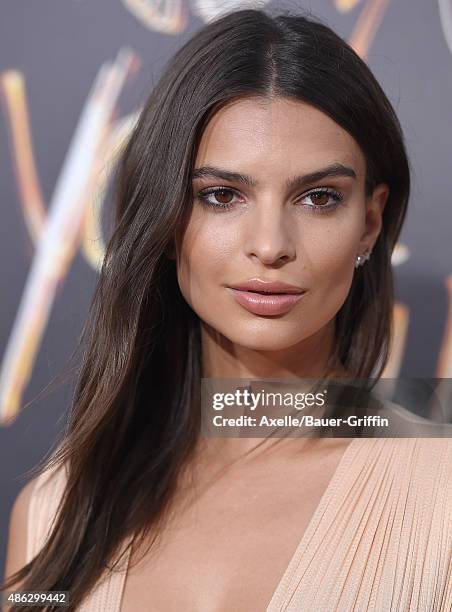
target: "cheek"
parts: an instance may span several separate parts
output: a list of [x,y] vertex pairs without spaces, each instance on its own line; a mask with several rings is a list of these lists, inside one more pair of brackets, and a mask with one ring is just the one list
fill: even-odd
[[219,283],[227,281],[224,277],[236,256],[236,252],[234,240],[237,240],[237,233],[228,231],[214,223],[209,223],[200,219],[193,219],[187,227],[179,248],[180,255],[177,269],[179,286],[184,297],[194,310],[199,311],[201,307],[212,306],[215,302],[215,297],[212,292],[216,293]]
[[319,301],[319,308],[323,303],[323,310],[326,305],[333,315],[337,312],[345,300],[350,290],[354,273],[354,266],[359,240],[359,226],[347,225],[340,228],[335,228],[314,240],[310,245],[306,244],[306,251],[316,254],[309,256],[312,286],[316,291],[316,297]]
[[322,240],[316,240],[316,248],[311,252],[316,255],[309,257],[314,271],[330,276],[334,274],[349,269],[355,257],[357,246],[357,240],[353,234],[349,232],[330,232],[324,235]]
[[[227,318],[223,294],[220,289],[220,285],[243,278],[247,265],[242,265],[245,260],[239,223],[219,221],[216,217],[208,218],[201,214],[193,214],[180,241],[177,272],[180,289],[184,298],[201,319],[215,326]],[[355,215],[346,215],[340,221],[336,218],[328,222],[324,219],[319,222],[304,222],[294,238],[299,262],[288,265],[294,281],[303,284],[311,290],[310,299],[305,302],[310,321],[317,325],[334,317],[346,299],[353,279],[355,258],[362,229],[361,220]]]

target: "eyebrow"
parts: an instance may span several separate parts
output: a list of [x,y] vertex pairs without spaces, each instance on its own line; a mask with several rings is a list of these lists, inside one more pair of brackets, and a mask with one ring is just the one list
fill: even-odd
[[[307,184],[321,180],[327,177],[334,177],[343,176],[357,178],[355,170],[351,167],[338,163],[334,163],[325,167],[306,174],[293,177],[286,180],[285,184],[288,189],[297,188],[301,187]],[[235,172],[212,166],[203,166],[192,171],[192,180],[203,178],[215,178],[232,181],[239,182],[248,186],[256,187],[259,184],[257,180],[248,175]]]

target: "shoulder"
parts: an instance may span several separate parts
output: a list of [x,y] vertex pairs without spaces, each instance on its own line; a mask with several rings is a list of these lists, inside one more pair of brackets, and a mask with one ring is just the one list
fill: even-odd
[[[442,515],[445,523],[450,522],[452,527],[452,480],[450,476],[452,472],[452,438],[444,437],[425,437],[381,438],[377,440],[379,450],[386,449],[384,462],[388,465],[389,469],[388,473],[398,484],[396,488],[402,496],[413,501],[412,510],[423,508],[427,516],[434,512]],[[377,459],[381,456],[378,450]]]
[[[389,422],[389,429],[395,437],[424,437],[428,439],[437,439],[452,440],[452,424],[434,421],[425,418],[392,401],[385,400],[378,414],[387,417]],[[447,445],[447,442],[442,443]]]
[[[377,507],[383,502],[385,507],[391,509],[390,515],[395,513],[399,527],[403,532],[394,532],[398,538],[409,532],[423,533],[426,539],[423,546],[430,554],[434,548],[438,551],[452,550],[452,448],[452,439],[441,437],[362,438],[357,448],[361,453],[352,464],[350,477],[357,482],[364,498],[374,499]],[[381,495],[376,495],[375,491],[380,491]]]
[[27,556],[29,562],[39,551],[42,547],[51,531],[67,481],[67,464],[58,464],[50,466],[38,476],[30,498],[28,510],[27,524],[29,537],[27,539]]
[[412,459],[413,463],[419,469],[424,468],[429,470],[437,478],[444,478],[452,473],[452,438],[440,437],[423,437],[412,439],[413,445]]
[[452,438],[423,437],[406,439],[405,441],[409,451],[406,456],[406,465],[399,464],[402,485],[400,489],[403,493],[402,497],[406,502],[403,514],[416,530],[425,537],[425,550],[436,558],[445,553],[449,555],[452,548],[452,478]]
[[27,528],[29,505],[39,478],[37,477],[27,483],[20,491],[16,497],[10,513],[5,571],[5,579],[23,567],[27,562]]
[[356,465],[361,466],[365,461],[370,470],[362,470],[362,478],[365,479],[367,473],[372,487],[383,484],[386,480],[391,491],[401,499],[405,497],[414,499],[420,502],[424,500],[427,508],[440,507],[444,510],[448,509],[450,522],[452,522],[452,480],[450,476],[452,472],[452,437],[437,437],[400,435],[399,437],[383,437],[361,438],[356,446]]
[[16,497],[11,510],[9,523],[7,555],[5,571],[5,576],[8,577],[29,562],[37,554],[44,543],[52,525],[67,479],[67,472],[66,465],[58,465],[50,467],[28,482],[20,491]]

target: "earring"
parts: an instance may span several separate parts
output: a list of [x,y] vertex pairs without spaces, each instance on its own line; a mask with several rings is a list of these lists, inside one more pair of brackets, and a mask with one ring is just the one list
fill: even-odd
[[372,252],[372,249],[368,249],[356,257],[355,268],[357,268],[362,265],[369,259]]

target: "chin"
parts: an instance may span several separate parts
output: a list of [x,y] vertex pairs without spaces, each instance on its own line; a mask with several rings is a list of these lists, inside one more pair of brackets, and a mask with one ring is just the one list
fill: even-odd
[[281,341],[275,342],[268,341],[270,342],[257,342],[252,344],[250,343],[236,343],[242,347],[251,350],[263,352],[280,351],[286,350],[292,346],[293,342],[282,343]]
[[279,333],[275,330],[270,331],[256,330],[252,331],[244,329],[242,333],[224,334],[227,339],[233,344],[249,350],[262,351],[279,351],[287,349],[301,341],[303,338],[294,338],[294,334],[283,334]]

